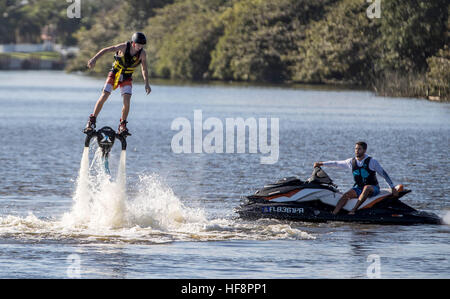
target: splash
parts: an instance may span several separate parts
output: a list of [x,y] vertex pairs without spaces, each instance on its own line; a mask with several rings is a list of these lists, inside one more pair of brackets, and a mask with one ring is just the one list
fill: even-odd
[[195,209],[187,207],[180,201],[169,187],[164,185],[158,176],[154,175],[144,175],[139,178],[138,191],[138,195],[133,199],[129,201],[127,207],[129,225],[137,225],[141,227],[150,227],[164,231],[190,229],[196,227],[199,229],[208,223],[203,209]]
[[[203,211],[190,209],[184,206],[168,187],[163,185],[156,175],[141,176],[138,185],[138,192],[136,198],[128,198],[126,191],[126,151],[121,152],[116,179],[112,179],[110,175],[104,172],[101,157],[101,152],[98,148],[95,154],[91,168],[87,167],[89,151],[85,148],[82,158],[74,198],[74,204],[71,211],[63,216],[62,223],[67,227],[87,228],[93,230],[129,228],[137,227],[142,228],[153,228],[163,231],[168,231],[172,229],[179,229],[183,224],[190,223],[201,225],[207,222]],[[95,175],[89,175],[90,171]]]
[[447,211],[445,215],[443,217],[443,222],[448,225],[450,225],[450,211]]
[[311,239],[315,237],[286,223],[248,222],[232,219],[208,219],[205,211],[201,208],[194,208],[186,206],[163,181],[158,175],[154,174],[141,175],[133,190],[135,195],[131,198],[127,195],[126,172],[126,151],[121,152],[117,173],[115,178],[105,172],[101,157],[101,151],[97,148],[91,165],[89,165],[89,148],[84,148],[73,198],[73,204],[71,210],[63,215],[60,220],[41,220],[31,213],[25,218],[9,215],[5,217],[0,217],[0,236],[6,236],[13,235],[29,239],[38,238],[49,238],[61,240],[78,240],[75,242],[104,242],[161,243],[177,241],[204,241],[233,240]]
[[116,180],[112,180],[111,175],[104,170],[103,162],[101,156],[101,150],[98,148],[95,154],[91,167],[89,167],[89,148],[85,148],[82,156],[79,174],[76,184],[76,188],[73,200],[74,204],[71,211],[63,215],[61,222],[66,227],[88,228],[96,230],[120,228],[125,226],[126,220],[126,177],[125,168],[126,154],[123,150],[120,157],[119,168]]

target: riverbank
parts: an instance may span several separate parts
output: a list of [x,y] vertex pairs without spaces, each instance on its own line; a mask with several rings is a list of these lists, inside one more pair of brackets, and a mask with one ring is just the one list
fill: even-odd
[[10,53],[0,53],[0,70],[64,70],[66,66],[66,60],[59,53],[55,52],[37,52],[29,53],[15,52]]
[[[150,77],[150,83],[193,86],[206,84],[214,86],[227,86],[272,87],[329,91],[370,91],[381,97],[408,98],[418,98],[438,102],[450,102],[450,86],[432,86],[428,84],[425,76],[396,76],[391,74],[389,79],[384,78],[376,81],[373,85],[366,84],[367,86],[344,83],[318,83],[314,84],[307,82],[273,82],[228,80],[213,80],[209,79],[197,80],[191,80],[175,78]],[[79,71],[74,73],[80,73],[97,78],[104,78],[105,74],[103,75],[97,72],[92,72],[88,73]],[[136,72],[133,78],[134,82],[144,82],[140,72]]]
[[405,74],[389,73],[377,79],[371,88],[377,95],[391,97],[400,97],[423,98],[431,101],[446,102],[450,101],[450,82],[444,82],[445,77],[444,74],[439,74],[440,78],[437,81],[428,74],[412,73],[414,74]]
[[[372,92],[376,95],[382,97],[407,98],[419,98],[437,102],[450,102],[448,98],[432,94],[424,85],[413,87],[409,90],[404,86],[401,88],[396,89],[394,85],[396,81],[393,80],[387,83],[379,89],[376,87],[371,88],[358,85],[344,84],[316,84],[291,82],[287,83],[275,83],[254,81],[212,80],[198,80],[172,79],[153,77],[149,79],[151,85],[186,86],[195,87],[208,85],[214,87],[265,87],[289,89],[297,89],[323,91],[365,91]],[[47,62],[41,62],[39,66],[37,60],[33,60],[30,68],[28,62],[24,62],[25,68],[10,68],[6,70],[11,72],[36,70],[41,71],[46,71],[50,70],[57,71],[64,71],[64,67],[53,64],[53,66]],[[107,71],[103,74],[98,73],[91,73],[78,71],[74,72],[64,72],[67,73],[103,80],[106,78]],[[136,83],[142,83],[144,82],[139,72],[132,80]],[[5,71],[5,69],[0,69],[0,71]]]

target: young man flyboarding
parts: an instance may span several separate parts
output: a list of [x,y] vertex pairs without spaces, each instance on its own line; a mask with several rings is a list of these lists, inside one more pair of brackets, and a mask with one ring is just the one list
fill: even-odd
[[398,195],[398,191],[396,190],[392,181],[388,175],[376,160],[366,154],[367,146],[365,142],[360,141],[355,144],[355,157],[341,161],[336,161],[318,162],[314,163],[314,167],[321,166],[334,166],[352,170],[355,183],[353,188],[344,193],[332,213],[336,215],[347,202],[349,199],[358,198],[358,201],[354,207],[349,213],[351,215],[355,214],[355,212],[369,196],[376,196],[380,191],[380,190],[376,176],[376,172],[384,178],[391,188],[391,191],[394,196]]
[[148,77],[146,53],[143,48],[146,43],[146,37],[142,32],[137,32],[132,35],[132,40],[113,46],[105,48],[98,52],[93,58],[88,61],[87,66],[91,68],[95,67],[96,61],[107,52],[116,52],[114,59],[115,60],[109,73],[101,95],[96,104],[93,113],[90,115],[89,120],[83,132],[88,134],[94,130],[96,126],[96,119],[101,110],[103,105],[113,90],[120,86],[121,92],[123,99],[123,105],[121,117],[117,134],[125,136],[130,134],[126,126],[130,105],[130,101],[132,93],[132,75],[136,67],[141,64],[142,75],[145,81],[145,90],[148,95],[152,91],[148,81]]

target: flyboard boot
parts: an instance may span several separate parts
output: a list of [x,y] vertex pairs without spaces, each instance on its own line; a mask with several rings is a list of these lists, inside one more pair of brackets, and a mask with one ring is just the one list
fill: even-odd
[[95,132],[96,124],[96,116],[95,116],[92,114],[91,114],[84,130],[83,129],[83,133],[90,135],[91,134]]
[[128,130],[126,126],[127,123],[129,123],[125,120],[120,119],[120,123],[119,125],[117,134],[124,137],[128,136],[132,136],[131,135]]

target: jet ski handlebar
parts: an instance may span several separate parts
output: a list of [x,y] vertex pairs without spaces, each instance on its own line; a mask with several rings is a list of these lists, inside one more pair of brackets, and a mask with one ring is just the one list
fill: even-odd
[[335,184],[334,184],[332,180],[324,170],[319,166],[315,167],[314,168],[311,177],[306,181],[310,183],[315,183],[329,185],[335,188],[339,187]]

